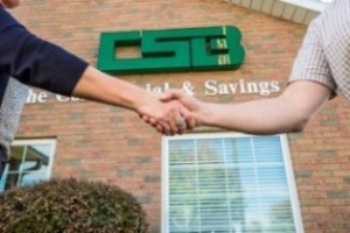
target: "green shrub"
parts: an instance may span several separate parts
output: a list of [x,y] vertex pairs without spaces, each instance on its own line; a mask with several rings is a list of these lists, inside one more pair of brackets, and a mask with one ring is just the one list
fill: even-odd
[[111,186],[101,182],[92,182],[73,179],[53,179],[49,181],[43,182],[30,187],[16,188],[0,194],[0,232],[5,233],[108,233],[148,233],[148,227],[144,210],[132,195],[115,186]]

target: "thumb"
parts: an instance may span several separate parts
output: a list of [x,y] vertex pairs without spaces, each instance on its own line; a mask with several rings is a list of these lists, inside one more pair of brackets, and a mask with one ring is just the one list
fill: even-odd
[[179,99],[183,97],[183,93],[182,90],[174,89],[173,90],[169,90],[164,93],[160,96],[160,100],[165,101],[173,100],[175,99]]

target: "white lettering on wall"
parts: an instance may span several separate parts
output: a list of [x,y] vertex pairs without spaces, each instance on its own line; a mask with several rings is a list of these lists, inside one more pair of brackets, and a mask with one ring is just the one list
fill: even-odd
[[146,89],[148,92],[157,93],[161,93],[166,91],[170,89],[170,84],[167,82],[164,83],[159,85],[153,85],[149,83],[146,84]]
[[[204,95],[212,96],[221,95],[249,94],[258,94],[262,96],[267,96],[281,91],[281,87],[279,81],[247,81],[243,79],[233,82],[226,82],[220,81],[213,79],[203,81],[203,87]],[[30,89],[26,102],[26,103],[31,104],[42,104],[47,102],[50,97],[56,101],[64,103],[73,102],[83,101],[84,99],[79,98],[75,97],[68,97],[60,95],[50,95],[45,91],[34,92],[33,89]],[[155,85],[155,84],[148,83],[145,85],[145,89],[150,92],[155,93],[162,93],[170,89],[175,88],[184,90],[187,94],[192,95],[196,95],[197,93],[196,89],[200,87],[194,85],[189,81],[185,81],[179,85],[172,85],[168,82],[163,83]]]
[[[30,89],[27,97],[26,102],[28,104],[33,104],[37,103],[40,104],[48,102],[49,96],[48,92],[44,91],[35,92],[33,89]],[[55,95],[55,100],[59,102],[70,102],[68,101],[74,102],[83,101],[83,99],[75,97],[68,97],[60,95]]]
[[204,82],[204,94],[212,96],[217,95],[243,94],[258,94],[262,96],[268,96],[273,93],[279,92],[281,88],[279,83],[275,81],[269,82],[265,81],[255,82],[247,82],[241,78],[238,82],[220,82],[216,80],[208,80]]
[[39,102],[39,97],[41,93],[45,93],[44,92],[36,93],[31,89],[30,88],[26,101],[26,103],[43,103],[43,101],[44,101],[42,97],[41,96],[40,100]]

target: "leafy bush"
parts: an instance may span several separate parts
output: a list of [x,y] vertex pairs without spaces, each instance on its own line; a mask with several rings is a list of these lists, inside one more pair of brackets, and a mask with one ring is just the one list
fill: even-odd
[[55,179],[37,184],[33,186],[12,189],[0,194],[0,232],[9,233],[112,233],[148,233],[148,227],[144,210],[132,195],[115,186],[111,186],[100,182],[93,182],[71,179]]

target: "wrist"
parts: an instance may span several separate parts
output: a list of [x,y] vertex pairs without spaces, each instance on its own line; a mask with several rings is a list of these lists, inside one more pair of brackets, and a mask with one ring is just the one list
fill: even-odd
[[209,103],[202,102],[198,102],[198,108],[194,111],[195,117],[197,121],[197,126],[210,126],[213,113],[212,115],[211,107]]
[[143,107],[147,105],[151,100],[152,96],[147,91],[143,90],[137,90],[139,91],[130,92],[133,94],[130,94],[126,101],[128,103],[129,109],[139,113],[142,112]]
[[147,91],[143,89],[142,89],[136,93],[133,94],[132,103],[132,110],[133,110],[139,113],[144,113],[145,107],[149,106],[150,104],[158,101],[158,99],[156,95]]

